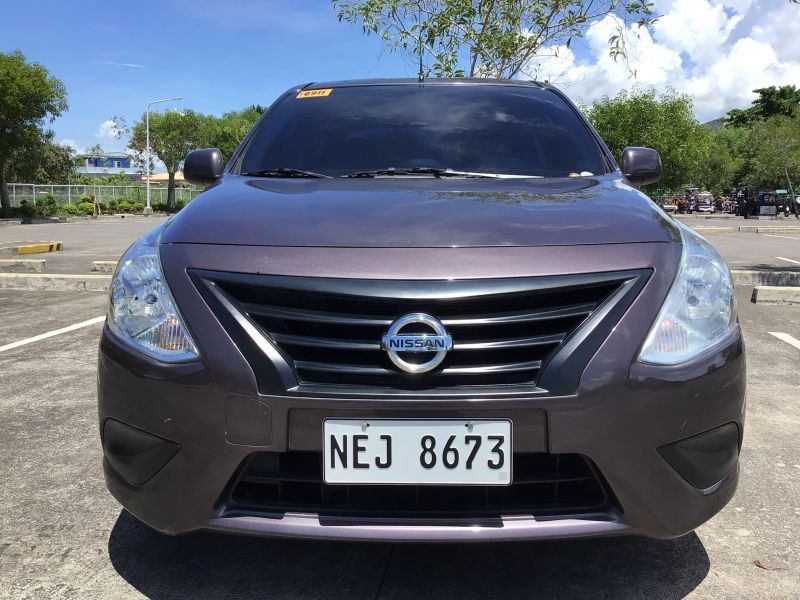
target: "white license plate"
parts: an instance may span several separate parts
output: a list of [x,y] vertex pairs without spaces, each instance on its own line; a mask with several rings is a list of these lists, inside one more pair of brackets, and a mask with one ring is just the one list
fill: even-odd
[[329,419],[324,420],[323,439],[324,481],[329,484],[423,484],[446,485],[509,485],[512,478],[512,425],[510,420],[404,419]]

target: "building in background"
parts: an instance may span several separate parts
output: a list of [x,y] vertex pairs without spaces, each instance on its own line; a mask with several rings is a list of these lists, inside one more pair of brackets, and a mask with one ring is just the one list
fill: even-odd
[[76,173],[80,175],[95,176],[105,176],[119,174],[123,174],[133,180],[140,180],[142,176],[140,169],[133,164],[133,156],[127,153],[121,152],[105,152],[101,153],[95,153],[79,154],[77,157]]
[[[160,172],[158,173],[151,173],[151,183],[156,184],[164,184],[168,182],[168,172]],[[185,183],[184,175],[182,171],[177,171],[175,174],[175,183]],[[145,177],[143,174],[142,176],[143,180]]]

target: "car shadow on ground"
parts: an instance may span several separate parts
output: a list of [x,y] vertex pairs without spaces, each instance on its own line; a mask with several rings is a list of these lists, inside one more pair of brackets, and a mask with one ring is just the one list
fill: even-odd
[[704,547],[695,533],[670,542],[629,537],[590,540],[526,542],[459,545],[394,544],[322,542],[255,538],[211,533],[202,533],[173,537],[155,532],[123,510],[111,533],[108,546],[111,562],[119,574],[143,595],[157,599],[180,598],[461,598],[681,598],[693,590],[708,574],[710,563]]

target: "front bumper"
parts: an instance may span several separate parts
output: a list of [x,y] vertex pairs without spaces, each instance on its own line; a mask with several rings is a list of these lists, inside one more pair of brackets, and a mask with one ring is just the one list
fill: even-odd
[[[243,399],[210,382],[191,385],[180,380],[193,378],[189,367],[168,367],[180,371],[172,381],[150,379],[118,361],[131,361],[128,351],[106,331],[102,342],[100,364],[100,419],[105,425],[111,417],[172,438],[182,446],[153,476],[135,486],[105,460],[106,483],[114,496],[139,519],[164,532],[178,533],[201,529],[218,529],[253,534],[336,539],[454,541],[478,541],[593,536],[633,533],[662,538],[676,537],[692,530],[718,512],[732,497],[738,481],[738,462],[719,481],[703,490],[690,485],[662,456],[658,447],[734,422],[741,432],[744,404],[744,357],[741,339],[737,337],[728,346],[694,364],[694,377],[653,377],[648,367],[638,365],[628,386],[572,397],[476,402],[403,402],[400,410],[396,402],[266,397]],[[264,449],[319,449],[322,439],[308,421],[318,415],[477,417],[513,415],[512,421],[526,422],[525,412],[543,410],[547,413],[547,426],[537,429],[536,419],[528,424],[525,442],[515,433],[515,443],[524,450],[582,454],[592,458],[613,492],[618,504],[601,514],[542,518],[518,516],[426,523],[288,513],[277,517],[226,513],[224,502],[227,486],[236,470],[252,452]],[[296,432],[287,434],[289,444],[258,446],[234,444],[225,440],[226,406],[228,419],[249,413],[248,423],[239,423],[242,429],[252,428],[252,417],[261,414],[259,436],[268,428],[275,443],[275,433],[297,424]],[[288,419],[275,419],[277,414],[290,414]],[[228,432],[238,427],[228,420]],[[241,403],[253,405],[242,412]]]
[[[250,534],[315,538],[414,541],[486,541],[598,536],[631,533],[660,538],[673,538],[689,532],[717,513],[735,493],[745,405],[745,354],[739,331],[720,347],[690,363],[665,368],[636,363],[639,343],[645,336],[673,278],[679,248],[641,244],[629,258],[616,261],[620,269],[655,265],[653,276],[584,370],[577,394],[456,398],[450,397],[322,397],[260,393],[252,369],[186,276],[185,265],[207,268],[210,254],[192,258],[185,247],[161,253],[174,296],[180,301],[204,358],[202,362],[180,365],[159,364],[132,350],[106,328],[100,345],[98,387],[101,433],[106,451],[105,472],[108,489],[134,515],[156,529],[173,534],[208,528]],[[319,451],[322,441],[320,430],[323,417],[510,418],[514,424],[514,452],[584,455],[597,467],[614,500],[603,509],[589,514],[497,515],[491,518],[416,519],[333,516],[291,512],[263,514],[232,509],[228,501],[233,480],[244,461],[255,452]],[[165,441],[163,451],[152,450],[153,441],[147,453],[152,473],[126,477],[126,463],[136,463],[137,447],[114,444],[107,434],[108,424],[118,422]],[[732,423],[738,435],[733,449],[689,444],[689,451],[670,452],[664,448]],[[699,461],[701,474],[685,467],[698,452],[718,453],[719,459]],[[549,262],[576,273],[580,267],[567,260]],[[607,265],[603,248],[594,247],[591,257]],[[575,257],[581,268],[592,269],[585,256]],[[731,435],[711,436],[727,445]],[[391,268],[385,260],[375,262],[382,269]],[[441,268],[456,270],[444,260]]]

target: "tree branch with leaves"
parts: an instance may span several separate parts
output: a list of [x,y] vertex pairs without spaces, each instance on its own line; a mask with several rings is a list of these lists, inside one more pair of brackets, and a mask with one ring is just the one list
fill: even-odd
[[[436,76],[510,78],[529,75],[531,61],[549,48],[561,45],[569,47],[575,39],[583,36],[591,24],[608,16],[616,16],[621,23],[646,27],[652,25],[656,19],[652,2],[645,0],[332,0],[339,21],[359,25],[365,35],[377,35],[390,50],[402,52],[413,61],[422,58],[424,74]],[[616,59],[626,58],[625,34],[621,31],[609,39],[609,53]]]

